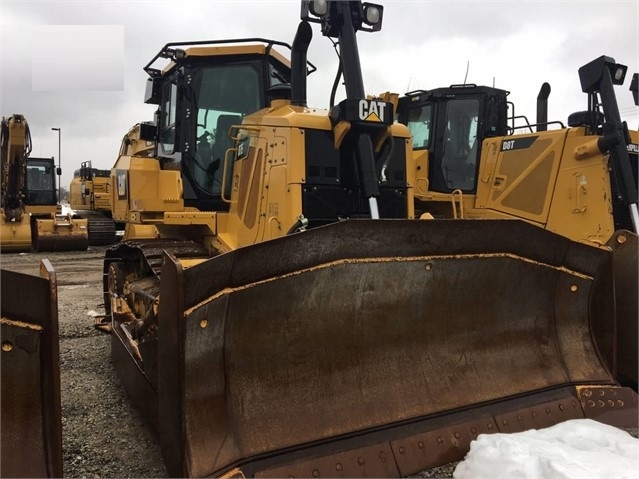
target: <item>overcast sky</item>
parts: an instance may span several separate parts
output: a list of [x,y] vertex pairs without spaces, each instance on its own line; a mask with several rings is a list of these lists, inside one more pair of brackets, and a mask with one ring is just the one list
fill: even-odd
[[[136,122],[152,119],[154,107],[143,103],[146,75],[141,68],[168,42],[262,36],[291,43],[299,20],[300,0],[118,1],[0,0],[1,33],[0,56],[1,85],[0,112],[5,117],[17,112],[25,115],[30,125],[33,142],[32,156],[58,157],[58,134],[50,128],[61,128],[63,183],[66,187],[81,161],[91,160],[94,167],[110,168],[116,159],[122,137]],[[357,34],[367,94],[436,88],[464,82],[468,63],[467,82],[497,87],[510,91],[510,100],[516,103],[516,114],[526,114],[534,123],[536,98],[542,82],[550,82],[549,119],[565,121],[571,112],[587,109],[586,95],[581,92],[577,70],[586,63],[604,54],[630,67],[625,84],[616,90],[622,116],[632,128],[639,128],[639,115],[628,90],[631,73],[639,71],[639,4],[638,0],[608,1],[473,1],[385,0],[382,31]],[[314,35],[308,57],[319,69],[309,77],[309,106],[326,108],[337,65],[331,41],[321,36],[318,25],[313,25]]]

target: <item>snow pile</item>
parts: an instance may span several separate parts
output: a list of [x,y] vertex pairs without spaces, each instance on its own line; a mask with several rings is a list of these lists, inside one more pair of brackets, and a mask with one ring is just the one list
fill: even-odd
[[454,479],[495,479],[499,478],[562,479],[610,478],[619,479],[639,479],[639,441],[623,430],[588,419],[577,419],[564,422],[548,428],[511,434],[483,434],[471,443],[470,451],[454,471]]

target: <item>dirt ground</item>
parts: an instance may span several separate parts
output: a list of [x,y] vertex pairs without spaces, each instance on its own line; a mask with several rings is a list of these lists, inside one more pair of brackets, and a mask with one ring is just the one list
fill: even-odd
[[110,356],[110,336],[94,328],[94,313],[104,314],[102,291],[102,263],[106,247],[91,247],[88,251],[67,253],[14,253],[0,255],[0,266],[5,269],[37,275],[41,258],[48,258],[57,272],[59,321],[64,476],[78,478],[123,477],[150,478],[167,476],[157,439],[140,414],[129,401],[111,363]]

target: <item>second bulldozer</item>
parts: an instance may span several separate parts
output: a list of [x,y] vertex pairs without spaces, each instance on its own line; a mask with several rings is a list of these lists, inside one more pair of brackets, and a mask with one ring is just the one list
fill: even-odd
[[92,167],[91,162],[81,162],[81,167],[74,172],[74,177],[69,186],[69,203],[71,208],[79,216],[88,220],[88,240],[90,245],[100,245],[111,244],[116,241],[116,223],[111,219],[110,190],[110,170],[102,170]]
[[617,294],[618,378],[637,389],[637,270],[637,131],[630,131],[621,119],[613,87],[624,83],[626,67],[609,57],[602,56],[579,69],[582,90],[588,95],[588,110],[574,113],[568,117],[568,126],[547,119],[547,101],[551,87],[546,83],[539,92],[536,123],[532,125],[522,116],[515,115],[514,106],[507,99],[509,92],[500,89],[469,84],[408,93],[398,101],[398,119],[411,129],[413,141],[413,166],[416,176],[416,212],[438,218],[493,219],[519,219],[577,241],[614,251],[616,256]]
[[[111,170],[103,170],[91,167],[91,161],[81,163],[81,169],[75,171],[74,177],[70,184],[70,206],[78,215],[88,220],[88,231],[89,245],[102,245],[116,243],[126,224],[123,220],[117,221],[113,220],[113,196],[111,192],[113,185],[111,177]],[[118,155],[118,157],[129,156],[147,157],[152,154],[154,145],[153,141],[145,141],[140,139],[140,124],[135,124],[123,137]]]
[[[394,120],[393,103],[365,95],[355,33],[381,30],[383,7],[357,1],[305,2],[289,61],[278,49],[290,48],[283,43],[260,38],[167,44],[145,68],[149,76],[147,102],[158,106],[155,122],[140,124],[140,138],[155,142],[152,156],[122,155],[112,169],[114,217],[127,222],[124,241],[106,251],[104,267],[105,305],[111,317],[113,363],[129,395],[157,431],[167,469],[171,477],[327,477],[404,476],[462,457],[477,434],[543,427],[571,418],[587,417],[622,426],[637,423],[637,395],[617,384],[613,253],[607,249],[581,243],[519,220],[414,220],[416,180],[410,131]],[[307,49],[312,37],[311,23],[319,23],[323,34],[339,42],[338,85],[342,76],[347,98],[324,111],[306,105]]]

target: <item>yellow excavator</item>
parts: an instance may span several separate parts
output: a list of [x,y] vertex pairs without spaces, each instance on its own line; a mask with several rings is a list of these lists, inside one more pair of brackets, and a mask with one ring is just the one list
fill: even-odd
[[547,102],[551,87],[546,82],[539,91],[536,123],[531,125],[525,116],[517,116],[505,90],[471,84],[458,85],[426,91],[413,91],[399,99],[397,111],[399,121],[408,126],[412,135],[416,186],[415,193],[417,214],[437,218],[496,219],[520,219],[573,240],[616,251],[615,271],[618,275],[617,294],[618,378],[637,389],[637,224],[637,131],[630,131],[621,120],[613,86],[623,84],[627,68],[604,55],[579,69],[582,90],[588,95],[588,110],[570,114],[567,128],[562,122],[547,120]]
[[15,114],[7,118],[3,117],[0,127],[0,147],[2,174],[2,205],[0,215],[0,251],[5,252],[37,250],[43,251],[85,250],[88,246],[87,221],[71,213],[63,214],[56,198],[55,167],[53,158],[30,158],[31,146],[31,137],[27,121],[23,115]]
[[[393,102],[365,96],[356,33],[381,30],[383,6],[355,1],[302,1],[301,21],[292,45],[259,38],[167,44],[144,68],[149,76],[145,101],[158,107],[154,122],[140,124],[140,138],[155,143],[152,156],[121,155],[112,169],[113,217],[127,222],[124,240],[106,251],[104,266],[105,307],[111,319],[112,362],[128,394],[157,431],[168,473],[173,477],[398,477],[462,458],[477,434],[540,428],[572,418],[588,417],[623,427],[637,424],[637,394],[617,384],[614,252],[574,240],[519,219],[415,219],[415,195],[420,181],[413,163],[413,140],[407,126],[394,122]],[[320,23],[322,34],[339,45],[339,66],[328,111],[307,106],[306,77],[314,68],[305,57],[312,35],[311,23]],[[335,105],[335,90],[342,80],[347,98]],[[290,61],[278,50],[290,49]]]

